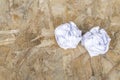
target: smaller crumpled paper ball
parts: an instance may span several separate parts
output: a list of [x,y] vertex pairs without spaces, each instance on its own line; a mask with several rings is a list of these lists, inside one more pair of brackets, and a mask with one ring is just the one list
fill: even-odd
[[82,39],[81,34],[82,33],[75,24],[76,23],[70,22],[68,23],[66,23],[59,26],[55,29],[55,37],[57,42],[60,47],[65,49],[72,48],[76,48],[81,39]]
[[84,34],[82,40],[81,41],[82,45],[86,48],[89,53],[91,57],[94,56],[96,56],[100,54],[104,54],[108,51],[111,38],[110,40],[110,38],[104,29],[99,29],[99,26],[92,28],[90,31]]

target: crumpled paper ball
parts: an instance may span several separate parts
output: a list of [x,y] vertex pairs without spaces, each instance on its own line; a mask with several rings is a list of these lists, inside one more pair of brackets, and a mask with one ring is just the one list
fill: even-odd
[[55,29],[55,37],[58,44],[61,48],[65,49],[72,48],[76,48],[78,44],[81,40],[82,39],[81,35],[82,33],[75,24],[75,23],[71,21],[71,22],[63,24],[62,24]]
[[92,28],[90,31],[84,34],[82,40],[81,39],[81,44],[86,48],[89,53],[91,57],[96,56],[100,54],[104,54],[108,51],[110,42],[111,40],[107,33],[104,29],[100,29],[98,25],[97,27]]

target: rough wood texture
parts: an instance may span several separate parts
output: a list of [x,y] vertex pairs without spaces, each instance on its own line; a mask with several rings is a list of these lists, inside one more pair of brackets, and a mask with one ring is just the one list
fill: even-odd
[[[120,0],[0,0],[0,80],[120,80]],[[58,47],[54,37],[54,29],[59,25],[69,21],[74,21],[77,25],[84,33],[94,26],[100,26],[106,30],[110,36],[112,40],[110,46],[110,48],[106,55],[101,55],[96,57],[90,58],[86,50],[80,44],[76,49],[72,49],[64,50]]]

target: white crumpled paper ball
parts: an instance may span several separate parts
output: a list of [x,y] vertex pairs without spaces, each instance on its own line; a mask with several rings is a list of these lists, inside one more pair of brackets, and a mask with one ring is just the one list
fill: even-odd
[[70,23],[66,23],[59,26],[55,29],[55,37],[57,42],[60,47],[65,49],[72,48],[76,48],[76,47],[80,41],[82,39],[81,34],[82,33],[75,24],[74,22],[68,22]]
[[91,57],[94,56],[96,56],[100,54],[104,54],[108,51],[111,38],[110,40],[110,38],[104,29],[99,29],[99,26],[92,28],[90,31],[84,34],[82,40],[81,41],[82,45],[86,48],[89,53]]

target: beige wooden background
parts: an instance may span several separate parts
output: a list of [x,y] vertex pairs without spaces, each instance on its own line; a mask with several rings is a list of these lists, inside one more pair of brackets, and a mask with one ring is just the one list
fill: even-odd
[[[0,0],[0,80],[120,80],[120,0]],[[106,55],[101,55],[91,58],[86,50],[79,44],[76,49],[72,49],[64,50],[59,47],[56,42],[54,36],[54,29],[59,25],[63,23],[69,22],[70,21],[74,21],[77,25],[84,33],[90,29],[95,26],[100,26],[106,30],[110,36],[112,40],[111,41],[110,48]]]

